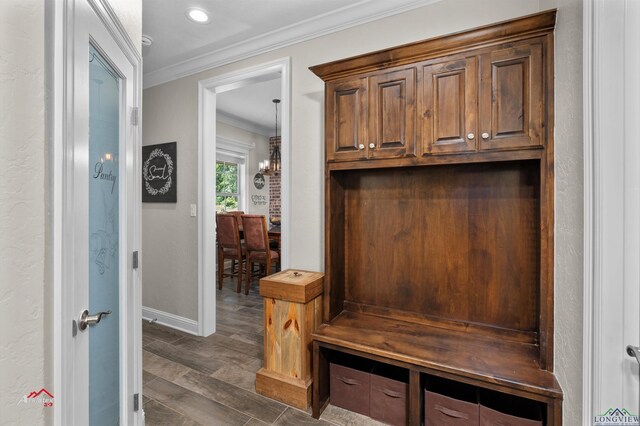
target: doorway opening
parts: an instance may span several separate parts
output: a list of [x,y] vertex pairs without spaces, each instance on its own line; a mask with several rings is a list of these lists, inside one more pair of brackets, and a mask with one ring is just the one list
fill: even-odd
[[[207,336],[216,331],[216,240],[215,217],[217,201],[220,197],[232,207],[249,212],[265,215],[271,221],[279,219],[281,236],[280,246],[281,269],[287,268],[289,256],[290,204],[290,57],[200,81],[199,85],[198,140],[198,203],[201,207],[198,224],[198,335]],[[259,141],[252,142],[229,136],[229,115],[219,114],[218,105],[234,92],[250,92],[252,88],[266,87],[273,81],[279,81],[280,119],[278,124],[281,135],[280,145],[282,169],[280,173],[280,217],[269,215],[268,196],[257,192],[265,191],[254,184],[254,177],[258,173],[257,164],[270,152],[268,146],[258,146]],[[216,186],[216,166],[219,159],[224,163],[237,163],[239,171],[238,191],[219,195]],[[273,106],[269,100],[268,110],[273,112]]]

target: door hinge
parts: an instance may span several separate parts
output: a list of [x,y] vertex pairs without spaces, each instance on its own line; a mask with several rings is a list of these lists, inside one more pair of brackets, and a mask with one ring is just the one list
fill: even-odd
[[140,411],[139,410],[139,395],[137,392],[133,397],[133,408],[134,412]]
[[138,251],[134,251],[132,255],[132,265],[133,269],[138,269],[139,265],[139,258]]
[[137,126],[139,122],[139,107],[133,107],[132,110],[131,121],[132,125]]

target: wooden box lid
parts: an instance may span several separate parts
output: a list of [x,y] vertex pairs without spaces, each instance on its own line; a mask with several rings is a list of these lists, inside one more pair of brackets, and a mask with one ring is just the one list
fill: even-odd
[[260,296],[299,303],[306,303],[323,293],[323,283],[324,273],[291,269],[285,270],[260,279]]

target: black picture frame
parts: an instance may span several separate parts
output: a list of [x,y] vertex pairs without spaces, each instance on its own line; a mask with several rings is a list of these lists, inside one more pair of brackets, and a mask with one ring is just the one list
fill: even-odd
[[177,142],[170,142],[168,143],[144,146],[142,148],[142,202],[173,203],[177,203]]

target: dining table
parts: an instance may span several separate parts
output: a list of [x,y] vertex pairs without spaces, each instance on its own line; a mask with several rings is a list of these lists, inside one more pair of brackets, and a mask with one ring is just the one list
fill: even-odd
[[273,225],[269,228],[268,233],[269,239],[275,241],[279,244],[277,245],[280,246],[281,238],[281,226],[279,225]]

